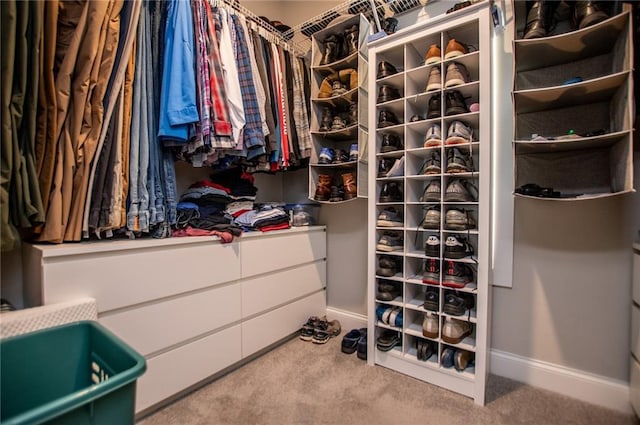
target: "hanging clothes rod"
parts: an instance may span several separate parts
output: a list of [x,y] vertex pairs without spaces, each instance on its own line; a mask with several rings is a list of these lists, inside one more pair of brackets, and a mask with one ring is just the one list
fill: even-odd
[[250,26],[264,38],[272,43],[280,45],[284,48],[298,56],[306,55],[307,49],[297,45],[297,43],[288,36],[289,31],[283,33],[274,27],[271,23],[266,21],[248,9],[243,6],[236,0],[209,0],[211,7],[222,7],[228,10],[232,13],[238,14],[244,16]]

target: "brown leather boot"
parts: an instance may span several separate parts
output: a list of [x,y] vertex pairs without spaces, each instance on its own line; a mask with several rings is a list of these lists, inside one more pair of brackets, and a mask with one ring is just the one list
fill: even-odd
[[321,174],[318,177],[318,182],[317,184],[314,198],[318,201],[328,201],[330,196],[332,180],[331,175]]
[[332,96],[332,84],[336,79],[340,79],[338,73],[333,73],[323,79],[319,88],[318,98],[328,98]]
[[354,173],[346,173],[342,175],[343,182],[344,188],[344,196],[345,200],[352,199],[357,197],[356,177]]

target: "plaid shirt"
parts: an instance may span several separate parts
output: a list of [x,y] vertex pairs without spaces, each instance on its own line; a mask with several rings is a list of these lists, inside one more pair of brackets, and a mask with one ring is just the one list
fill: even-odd
[[[244,109],[246,123],[244,128],[243,139],[245,148],[253,150],[253,156],[264,154],[264,135],[262,129],[262,122],[254,83],[250,58],[244,31],[239,18],[235,15],[232,15],[233,25],[235,32],[236,59]],[[256,149],[256,147],[262,147],[262,149]]]
[[295,126],[297,130],[300,155],[303,158],[309,158],[311,154],[311,150],[312,144],[306,104],[304,97],[303,74],[301,59],[293,58],[292,61],[294,90],[293,88],[294,100],[293,118]]
[[198,97],[200,111],[200,123],[202,136],[206,139],[210,132],[211,125],[210,121],[211,99],[210,95],[211,89],[209,71],[207,60],[206,27],[203,0],[192,0],[192,4],[194,20],[196,45],[197,80],[199,88]]
[[221,147],[225,148],[232,147],[232,133],[228,107],[225,101],[227,97],[224,82],[219,49],[219,35],[214,18],[214,14],[208,1],[204,1],[205,9],[207,17],[207,30],[209,38],[207,55],[210,74],[210,84],[212,107],[213,105],[212,113],[213,131],[211,143],[213,147]]

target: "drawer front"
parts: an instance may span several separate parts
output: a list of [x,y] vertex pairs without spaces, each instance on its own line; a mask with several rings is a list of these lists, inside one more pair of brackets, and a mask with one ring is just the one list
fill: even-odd
[[241,319],[240,284],[222,286],[180,297],[101,317],[99,321],[139,352],[144,355],[148,355],[154,352],[214,330]]
[[312,295],[249,320],[242,323],[242,352],[243,358],[248,356],[260,350],[297,331],[307,320],[311,316],[321,316],[326,314],[326,301],[325,290]]
[[326,260],[321,260],[290,269],[250,278],[242,282],[242,311],[243,317],[248,317],[324,288],[326,284]]
[[640,304],[640,252],[634,251],[633,260],[633,286],[632,295],[633,299],[636,303]]
[[251,276],[317,260],[326,258],[326,234],[324,230],[267,237],[247,238],[241,242],[241,268],[243,277]]
[[631,350],[638,359],[640,359],[640,309],[637,305],[633,305],[631,315],[632,315],[631,326]]
[[240,324],[214,334],[153,358],[147,361],[147,372],[137,381],[136,413],[146,409],[218,372],[223,369],[241,360],[241,331]]
[[106,254],[99,253],[46,259],[43,272],[43,303],[48,304],[83,297],[91,297],[96,299],[99,313],[126,306],[207,287],[216,284],[238,279],[240,273],[237,243],[223,245],[218,242],[184,246],[172,246],[123,251]]
[[640,416],[640,364],[633,358],[631,358],[630,373],[630,398],[631,404],[635,412],[636,416]]

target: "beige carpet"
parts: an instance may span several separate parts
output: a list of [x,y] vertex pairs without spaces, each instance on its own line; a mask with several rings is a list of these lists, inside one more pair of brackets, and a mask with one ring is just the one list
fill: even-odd
[[509,424],[565,424],[588,425],[639,424],[635,417],[629,416],[495,376],[490,377],[487,390],[487,404],[483,407],[475,406],[471,399],[378,366],[369,367],[354,354],[347,355],[340,352],[341,335],[323,346],[293,339],[249,363],[138,422],[139,425],[284,424],[339,424],[362,425],[436,424],[440,425]]

